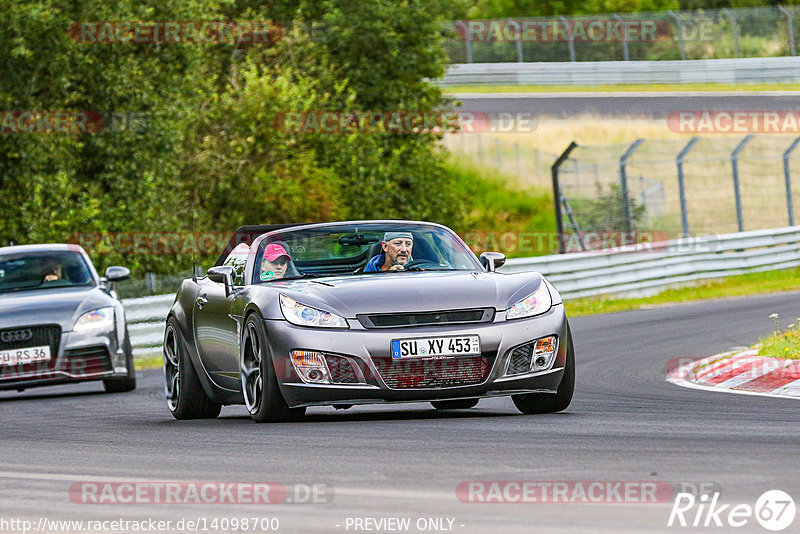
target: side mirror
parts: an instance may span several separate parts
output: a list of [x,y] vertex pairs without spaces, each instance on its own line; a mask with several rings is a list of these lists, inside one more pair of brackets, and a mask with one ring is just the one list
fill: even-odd
[[105,279],[109,282],[117,282],[125,280],[130,278],[130,271],[128,268],[120,266],[111,266],[106,269],[105,274]]
[[226,297],[228,296],[232,290],[235,271],[232,266],[215,266],[207,269],[207,275],[210,280],[214,282],[224,284]]
[[481,263],[488,272],[494,272],[498,268],[502,266],[506,261],[506,257],[503,253],[495,252],[483,252],[480,256]]

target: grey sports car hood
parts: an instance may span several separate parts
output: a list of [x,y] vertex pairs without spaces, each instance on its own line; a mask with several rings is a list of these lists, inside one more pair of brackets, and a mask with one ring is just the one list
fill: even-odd
[[542,282],[540,273],[499,274],[462,271],[442,272],[412,272],[324,278],[271,283],[270,287],[304,304],[321,307],[353,319],[357,314],[445,310],[490,307],[503,310],[537,289]]
[[105,293],[97,287],[68,287],[4,293],[0,293],[0,329],[28,325],[51,324],[60,324],[62,331],[72,330],[75,321],[81,314],[101,307],[114,305],[112,299]]

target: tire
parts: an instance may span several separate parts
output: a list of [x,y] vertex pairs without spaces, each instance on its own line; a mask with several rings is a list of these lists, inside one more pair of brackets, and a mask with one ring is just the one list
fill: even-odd
[[478,403],[480,399],[459,399],[455,400],[433,401],[430,403],[435,409],[440,410],[463,409],[467,409],[475,407]]
[[249,316],[244,325],[241,345],[240,376],[245,404],[253,420],[258,423],[295,421],[301,419],[305,413],[305,408],[290,408],[280,391],[274,367],[267,343],[267,336],[265,326],[260,316],[254,313]]
[[132,352],[132,348],[128,331],[126,325],[124,341],[124,348],[126,364],[128,371],[128,376],[121,378],[113,378],[103,380],[104,388],[106,393],[120,393],[134,390],[136,386],[136,378]]
[[512,395],[512,400],[519,411],[525,414],[533,414],[552,413],[565,410],[570,404],[573,396],[575,379],[575,371],[574,350],[571,332],[567,326],[568,341],[564,373],[556,394],[536,393],[517,395]]
[[204,391],[189,356],[176,319],[171,316],[167,321],[164,342],[164,357],[163,364],[167,405],[174,418],[179,420],[216,418],[221,410],[221,405],[212,401]]

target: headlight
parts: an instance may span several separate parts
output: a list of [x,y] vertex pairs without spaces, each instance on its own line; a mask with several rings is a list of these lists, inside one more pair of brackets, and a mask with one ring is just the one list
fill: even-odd
[[73,328],[73,331],[84,331],[104,328],[105,329],[109,329],[113,327],[114,323],[114,307],[105,307],[88,312],[80,316],[77,320]]
[[288,322],[300,326],[331,328],[349,328],[347,321],[341,316],[322,310],[302,304],[289,297],[282,294],[280,296],[280,305],[282,313]]
[[549,310],[552,304],[551,296],[545,283],[541,283],[538,289],[531,294],[516,303],[506,310],[506,320],[523,318],[541,314]]

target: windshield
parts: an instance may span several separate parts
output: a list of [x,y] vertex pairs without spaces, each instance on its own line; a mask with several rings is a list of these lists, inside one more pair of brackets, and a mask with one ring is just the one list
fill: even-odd
[[255,284],[284,279],[346,275],[371,275],[389,272],[480,270],[481,266],[472,253],[454,234],[443,228],[415,223],[380,224],[376,223],[353,226],[337,226],[285,232],[272,236],[263,242],[259,248],[259,259],[254,270]]
[[92,275],[82,254],[68,251],[38,251],[32,252],[0,255],[0,293],[16,291],[63,287],[93,285]]

